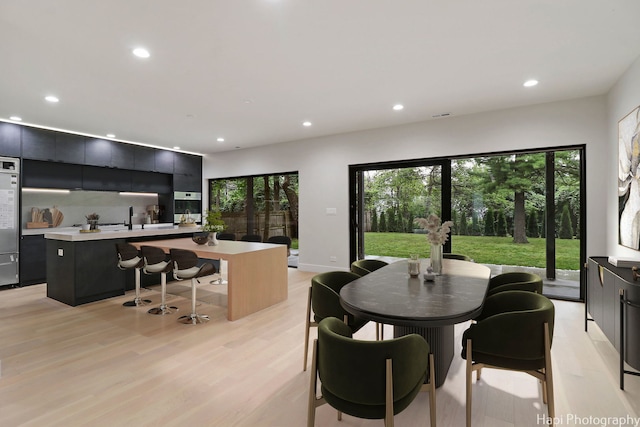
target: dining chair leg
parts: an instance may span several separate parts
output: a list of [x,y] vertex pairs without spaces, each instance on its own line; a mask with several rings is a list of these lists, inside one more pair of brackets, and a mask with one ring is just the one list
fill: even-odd
[[393,427],[393,386],[392,363],[392,359],[386,359],[386,372],[385,395],[385,419],[384,421],[385,427]]
[[311,308],[312,288],[313,287],[309,287],[308,293],[307,308],[306,313],[305,328],[305,333],[304,356],[304,360],[303,371],[306,371],[307,367],[308,352],[309,342],[309,334],[311,325],[310,324]]
[[472,343],[470,339],[467,340],[466,355],[466,426],[471,427],[471,412],[472,408],[471,404],[472,398],[472,375],[473,371],[472,366]]
[[552,427],[555,417],[555,410],[553,388],[553,378],[552,369],[551,352],[550,354],[551,346],[551,339],[550,334],[549,327],[548,323],[545,323],[545,379],[547,394],[547,400],[548,412]]
[[317,404],[316,400],[317,380],[317,340],[314,340],[313,347],[312,361],[309,390],[308,403],[307,427],[314,427],[315,421],[315,412]]
[[429,382],[430,388],[429,392],[430,412],[430,427],[436,427],[436,392],[435,381],[434,354],[430,352],[429,357]]

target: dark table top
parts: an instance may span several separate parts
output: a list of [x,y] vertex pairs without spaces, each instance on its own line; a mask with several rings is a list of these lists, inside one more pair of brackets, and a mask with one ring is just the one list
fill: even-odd
[[[425,282],[422,275],[416,278],[411,278],[408,273],[407,260],[398,261],[366,275],[344,286],[340,291],[341,303],[345,310],[355,315],[383,323],[401,326],[411,326],[432,327],[456,324],[471,319],[480,313],[486,294],[491,270],[483,265],[465,261],[443,259],[443,274],[436,277],[434,282]],[[422,259],[421,272],[426,269],[426,262]]]

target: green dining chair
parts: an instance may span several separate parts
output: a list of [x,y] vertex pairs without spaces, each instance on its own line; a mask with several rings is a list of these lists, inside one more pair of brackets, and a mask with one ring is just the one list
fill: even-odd
[[472,262],[472,260],[469,256],[461,254],[447,253],[443,253],[443,259],[449,259],[465,261]]
[[374,259],[362,259],[354,261],[351,265],[351,271],[359,275],[359,276],[363,276],[381,268],[389,264],[388,263],[380,260]]
[[551,347],[553,335],[555,311],[553,303],[545,296],[533,292],[512,290],[498,293],[486,299],[480,317],[463,333],[461,358],[466,359],[466,426],[471,427],[472,391],[472,374],[476,371],[476,381],[480,380],[482,368],[497,368],[524,372],[533,376],[542,382],[542,401],[547,404],[549,419],[554,420],[554,404],[551,354]]
[[504,291],[513,290],[522,290],[542,294],[543,284],[541,277],[536,274],[527,272],[507,272],[492,277],[489,281],[487,297]]
[[[364,276],[383,267],[388,265],[388,263],[384,261],[375,259],[363,259],[352,262],[351,267],[351,271],[359,275],[360,276]],[[380,323],[376,323],[376,340],[384,339],[384,325]]]
[[[411,334],[385,341],[362,341],[353,339],[351,329],[337,318],[326,318],[321,321],[318,327],[318,337],[314,342],[308,404],[308,427],[314,427],[316,408],[326,403],[338,411],[338,419],[341,420],[343,413],[359,418],[372,419],[384,419],[385,427],[393,427],[394,416],[408,407],[420,391],[429,391],[430,421],[431,427],[436,427],[436,410],[433,354],[424,338],[416,334]],[[321,395],[317,395],[319,382]]]
[[335,317],[344,321],[351,329],[355,333],[366,324],[368,320],[355,317],[343,309],[340,303],[339,291],[345,285],[361,277],[354,273],[343,271],[333,271],[318,274],[312,277],[308,293],[305,327],[304,365],[303,370],[306,371],[307,366],[310,328],[317,327],[321,320],[328,317]]

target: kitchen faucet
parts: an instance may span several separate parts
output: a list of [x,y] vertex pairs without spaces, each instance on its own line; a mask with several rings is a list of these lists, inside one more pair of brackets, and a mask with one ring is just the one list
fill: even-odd
[[133,206],[129,206],[129,215],[128,230],[132,230],[133,227],[132,226],[133,208]]

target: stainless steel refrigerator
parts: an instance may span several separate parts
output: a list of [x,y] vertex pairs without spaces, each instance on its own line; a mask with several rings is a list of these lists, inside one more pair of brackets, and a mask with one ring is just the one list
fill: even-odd
[[19,174],[20,160],[15,158],[0,157],[0,286],[18,284],[19,280],[19,228],[20,224],[19,213],[20,183]]

